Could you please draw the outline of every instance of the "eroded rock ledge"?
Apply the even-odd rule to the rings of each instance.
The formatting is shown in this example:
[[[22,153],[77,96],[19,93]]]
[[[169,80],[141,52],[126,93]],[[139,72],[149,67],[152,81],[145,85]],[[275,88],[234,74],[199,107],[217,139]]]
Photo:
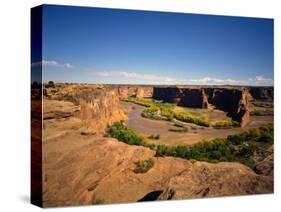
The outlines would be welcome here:
[[[115,90],[107,88],[103,86],[95,85],[82,85],[77,84],[73,85],[63,85],[57,88],[53,89],[47,89],[45,99],[49,100],[53,100],[51,107],[52,107],[52,113],[47,108],[50,102],[46,101],[44,113],[45,118],[50,118],[59,116],[66,117],[72,113],[72,110],[77,110],[76,117],[82,121],[82,127],[80,130],[85,133],[98,134],[103,134],[106,128],[112,124],[117,121],[124,120],[127,118],[124,112],[121,108],[119,102],[119,97]]]
[[[62,158],[52,165],[52,169],[47,169],[48,178],[45,183],[45,191],[44,196],[45,202],[45,206],[60,206],[85,204],[110,203],[131,202],[153,200],[183,199],[201,197],[210,197],[232,195],[239,195],[265,193],[271,193],[273,190],[273,176],[267,176],[259,175],[246,166],[238,163],[226,162],[214,164],[203,162],[197,162],[193,163],[187,160],[170,157],[154,157],[155,152],[147,148],[138,146],[131,146],[117,141],[114,139],[104,138],[102,139],[94,139],[93,142],[81,148],[71,151]],[[154,160],[154,166],[145,173],[134,173],[135,161],[151,158]]]

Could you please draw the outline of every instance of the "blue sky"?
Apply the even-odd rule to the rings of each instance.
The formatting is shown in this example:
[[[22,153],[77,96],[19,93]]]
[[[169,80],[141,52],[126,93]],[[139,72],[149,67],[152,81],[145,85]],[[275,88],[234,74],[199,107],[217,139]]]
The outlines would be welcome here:
[[[43,12],[43,77],[45,82],[51,80],[58,82],[116,83],[133,84],[222,84],[273,85],[273,19],[266,19],[188,14],[106,9],[77,7],[55,6],[45,5]]]

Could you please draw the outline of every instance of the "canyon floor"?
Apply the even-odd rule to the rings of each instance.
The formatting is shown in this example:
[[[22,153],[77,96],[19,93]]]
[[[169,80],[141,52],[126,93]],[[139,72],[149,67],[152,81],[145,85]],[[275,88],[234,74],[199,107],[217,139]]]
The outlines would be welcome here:
[[[154,139],[148,139],[148,142],[156,144],[175,145],[192,145],[199,142],[203,140],[209,140],[214,138],[223,137],[227,137],[228,135],[232,135],[240,133],[247,130],[259,127],[263,124],[268,123],[273,123],[273,115],[257,116],[252,116],[249,123],[244,127],[225,129],[215,129],[204,127],[198,126],[194,124],[187,124],[190,126],[190,130],[187,132],[172,132],[168,130],[172,128],[177,129],[172,122],[160,120],[154,120],[145,118],[141,116],[141,114],[145,107],[133,103],[127,102],[121,102],[122,107],[126,112],[128,116],[128,120],[125,122],[128,127],[134,130],[139,133],[143,136],[147,138],[153,134],[159,134],[160,138],[156,140]],[[217,114],[224,113],[223,111],[216,111]],[[264,108],[260,108],[254,107],[257,109],[264,110]]]
[[[98,100],[91,100],[91,104],[76,100],[75,88],[68,88],[67,93],[73,92],[75,95],[61,97],[59,93],[52,97],[44,98],[43,103],[44,118],[43,123],[43,203],[44,207],[50,207],[97,204],[134,202],[152,200],[165,200],[240,195],[273,193],[273,173],[272,169],[273,153],[273,146],[268,151],[270,155],[265,160],[261,161],[261,167],[272,170],[267,173],[258,173],[249,167],[237,162],[227,162],[211,163],[200,161],[189,160],[173,157],[156,157],[156,152],[146,147],[125,144],[113,138],[107,137],[102,133],[91,131],[99,122],[89,122],[89,127],[85,128],[85,122],[90,120],[89,116],[95,109],[101,121],[113,123],[112,117],[119,119],[127,116],[126,125],[145,137],[155,133],[160,134],[160,140],[150,140],[151,143],[171,145],[192,145],[203,139],[210,139],[239,133],[246,130],[260,126],[264,123],[273,122],[273,116],[252,116],[249,124],[245,128],[222,129],[211,129],[194,126],[191,131],[183,133],[170,132],[171,123],[167,121],[150,120],[141,116],[143,107],[132,103],[118,101],[115,94],[100,95]],[[141,173],[135,172],[138,161],[152,159],[154,164],[148,171]],[[79,94],[79,98],[89,99],[88,92],[92,92],[88,87],[86,93]],[[105,111],[104,108],[111,108]]]

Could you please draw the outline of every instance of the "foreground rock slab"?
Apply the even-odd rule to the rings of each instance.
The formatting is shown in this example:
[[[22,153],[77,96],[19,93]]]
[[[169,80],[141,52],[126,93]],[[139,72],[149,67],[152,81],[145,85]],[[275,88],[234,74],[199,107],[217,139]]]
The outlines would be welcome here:
[[[44,206],[59,206],[108,203],[135,202],[143,199],[148,195],[156,191],[157,195],[146,199],[151,200],[183,199],[201,197],[207,197],[264,193],[271,193],[273,190],[273,181],[272,176],[266,176],[258,175],[248,167],[238,163],[224,163],[212,164],[204,162],[197,162],[193,163],[187,160],[180,159],[171,157],[159,158],[154,157],[155,152],[145,147],[131,146],[112,139],[90,136],[85,140],[84,138],[85,145],[77,146],[65,154],[61,153],[53,154],[57,159],[45,163]],[[154,166],[145,173],[134,173],[135,162],[139,160],[147,159],[151,157],[154,161]],[[56,145],[52,141],[49,145]],[[48,158],[52,155],[49,153]]]

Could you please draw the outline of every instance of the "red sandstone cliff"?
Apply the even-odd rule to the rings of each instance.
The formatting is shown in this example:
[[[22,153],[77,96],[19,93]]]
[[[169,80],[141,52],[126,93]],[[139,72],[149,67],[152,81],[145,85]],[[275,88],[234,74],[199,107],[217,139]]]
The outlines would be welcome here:
[[[66,85],[61,87],[54,93],[48,97],[49,99],[62,100],[67,102],[71,102],[75,105],[80,106],[80,111],[77,115],[82,121],[82,126],[81,131],[87,133],[93,133],[102,134],[107,127],[117,121],[124,120],[127,118],[119,104],[119,98],[115,90],[102,87],[103,86],[89,85]]]
[[[249,99],[250,95],[247,89],[225,88],[190,88],[168,87],[154,87],[153,92],[153,99],[162,100],[166,102],[174,103],[181,106],[197,108],[207,108],[211,105],[218,109],[225,111],[232,119],[241,123],[241,126],[245,126],[249,121]]]

